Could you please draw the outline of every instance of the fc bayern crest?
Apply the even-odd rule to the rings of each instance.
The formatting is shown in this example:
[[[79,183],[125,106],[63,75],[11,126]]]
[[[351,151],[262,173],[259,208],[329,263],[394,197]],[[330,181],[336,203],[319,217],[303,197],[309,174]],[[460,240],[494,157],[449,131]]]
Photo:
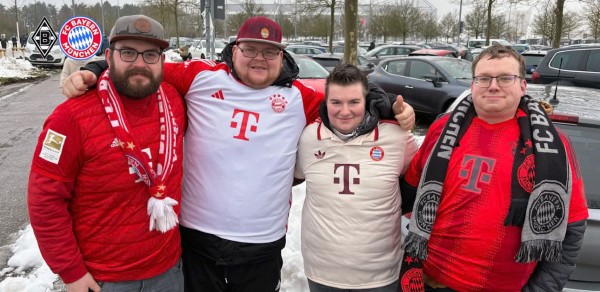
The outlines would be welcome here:
[[[422,269],[412,268],[405,273],[402,277],[400,281],[400,285],[401,291],[411,291],[409,292],[418,291],[424,291],[423,273]]]
[[[59,40],[61,49],[65,55],[77,60],[85,60],[91,58],[100,50],[102,43],[102,31],[95,21],[86,17],[74,17],[64,23],[59,33]]]
[[[531,193],[533,189],[534,182],[535,176],[535,166],[534,155],[530,153],[519,167],[517,172],[518,180],[520,185],[526,192]]]
[[[288,102],[285,98],[279,94],[274,94],[269,98],[270,100],[273,111],[277,113],[280,113],[284,111]]]
[[[374,146],[376,147],[372,147],[370,151],[370,155],[371,159],[375,161],[379,161],[383,159],[384,155],[384,152],[382,148],[378,146]]]

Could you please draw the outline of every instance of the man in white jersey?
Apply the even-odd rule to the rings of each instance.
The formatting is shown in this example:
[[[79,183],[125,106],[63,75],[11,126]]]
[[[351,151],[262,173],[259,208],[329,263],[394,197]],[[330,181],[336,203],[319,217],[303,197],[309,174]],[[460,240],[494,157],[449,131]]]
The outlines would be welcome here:
[[[403,130],[397,123],[379,120],[377,104],[381,101],[367,98],[368,87],[367,80],[356,66],[346,64],[337,66],[328,77],[326,83],[326,97],[321,106],[320,115],[321,120],[311,124],[304,129],[299,145],[295,175],[295,179],[305,179],[307,192],[302,215],[301,245],[305,271],[311,292],[344,291],[359,289],[366,292],[397,292],[402,252],[400,245],[401,199],[399,178],[406,170],[412,158],[418,150],[418,146],[410,131]]]
[[[291,189],[298,141],[304,127],[318,117],[318,108],[324,96],[297,80],[298,67],[281,43],[282,31],[277,23],[265,17],[252,17],[245,21],[239,31],[236,42],[230,43],[223,51],[224,64],[209,60],[195,60],[190,62],[165,64],[164,81],[173,85],[184,96],[188,111],[188,127],[186,132],[180,228],[182,236],[184,274],[186,289],[190,291],[278,291],[282,264],[281,250],[285,245],[285,234],[291,199]],[[92,72],[81,71],[67,79],[63,88],[64,96],[77,96],[94,80]],[[401,100],[393,105],[398,121],[408,130],[414,125],[414,110]],[[387,117],[393,118],[391,111]]]

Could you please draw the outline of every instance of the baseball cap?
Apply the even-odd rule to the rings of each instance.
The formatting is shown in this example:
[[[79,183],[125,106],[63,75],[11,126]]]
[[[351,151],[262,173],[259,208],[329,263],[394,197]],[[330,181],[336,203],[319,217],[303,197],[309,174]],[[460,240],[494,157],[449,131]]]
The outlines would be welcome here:
[[[247,41],[268,43],[276,46],[282,49],[286,46],[281,44],[282,36],[281,26],[271,19],[263,16],[255,16],[247,19],[239,29],[236,41],[241,42]]]
[[[164,38],[164,30],[161,24],[155,20],[144,15],[132,15],[128,16],[124,16],[117,19],[112,29],[109,37],[109,41],[111,44],[119,40],[130,39],[136,39],[151,42],[157,44],[162,49],[169,47],[169,43]]]

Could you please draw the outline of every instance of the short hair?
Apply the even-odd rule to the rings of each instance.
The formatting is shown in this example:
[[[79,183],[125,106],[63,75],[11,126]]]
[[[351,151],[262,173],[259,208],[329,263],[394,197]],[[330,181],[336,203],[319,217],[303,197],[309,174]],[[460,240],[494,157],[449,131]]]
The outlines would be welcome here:
[[[474,76],[476,67],[478,63],[482,58],[493,59],[498,59],[506,57],[511,57],[517,60],[519,64],[519,77],[525,78],[525,59],[515,50],[511,47],[498,44],[495,44],[486,48],[473,60],[472,65],[472,73]]]
[[[362,84],[363,90],[363,97],[367,98],[366,97],[368,92],[368,83],[367,79],[355,65],[343,63],[336,66],[326,79],[325,92],[326,100],[329,93],[328,89],[330,84],[334,84],[343,86],[350,85],[358,83]]]

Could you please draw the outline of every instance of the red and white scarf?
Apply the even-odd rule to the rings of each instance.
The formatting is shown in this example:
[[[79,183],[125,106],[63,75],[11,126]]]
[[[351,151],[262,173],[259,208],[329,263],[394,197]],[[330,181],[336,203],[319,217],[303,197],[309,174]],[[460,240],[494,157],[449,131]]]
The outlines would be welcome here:
[[[131,132],[128,122],[124,114],[121,98],[115,90],[107,69],[101,76],[98,82],[98,94],[112,127],[130,166],[133,167],[148,187],[150,197],[147,206],[147,213],[150,217],[149,231],[156,230],[164,233],[178,225],[178,218],[173,208],[178,202],[167,195],[169,191],[165,182],[173,167],[174,162],[178,159],[175,149],[177,145],[176,136],[179,130],[177,125],[169,101],[165,96],[161,85],[157,93],[157,97],[159,112],[160,134],[160,141],[158,163],[155,171],[148,156],[141,152],[140,145]]]

